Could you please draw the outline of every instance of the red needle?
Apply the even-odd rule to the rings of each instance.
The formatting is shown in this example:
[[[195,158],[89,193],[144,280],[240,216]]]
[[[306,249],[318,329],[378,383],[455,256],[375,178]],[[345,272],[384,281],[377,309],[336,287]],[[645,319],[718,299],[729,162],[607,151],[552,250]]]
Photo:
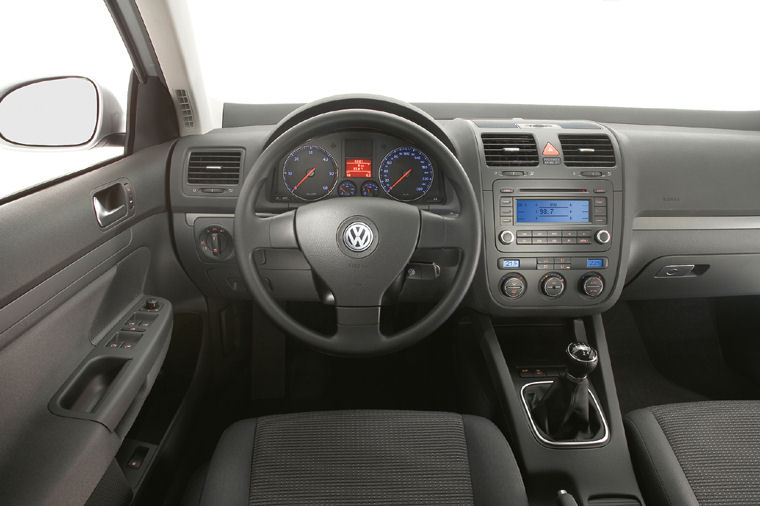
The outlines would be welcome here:
[[[311,168],[307,173],[294,187],[293,190],[294,191],[309,177],[315,172],[316,168]]]
[[[408,169],[389,189],[388,191],[392,190],[394,187],[411,173],[412,169]]]

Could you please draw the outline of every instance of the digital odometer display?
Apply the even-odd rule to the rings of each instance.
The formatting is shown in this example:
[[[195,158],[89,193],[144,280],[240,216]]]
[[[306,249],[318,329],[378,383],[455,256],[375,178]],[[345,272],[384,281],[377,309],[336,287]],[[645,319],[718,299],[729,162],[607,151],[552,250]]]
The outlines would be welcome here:
[[[345,160],[345,174],[347,178],[372,178],[372,161],[368,159],[349,158]]]
[[[516,199],[516,223],[590,223],[590,204],[589,200],[534,200]]]

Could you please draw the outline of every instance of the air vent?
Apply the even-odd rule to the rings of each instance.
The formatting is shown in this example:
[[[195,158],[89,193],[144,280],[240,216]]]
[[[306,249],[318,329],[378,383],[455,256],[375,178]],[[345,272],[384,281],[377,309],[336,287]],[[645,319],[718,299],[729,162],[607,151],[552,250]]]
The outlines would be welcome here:
[[[538,153],[535,139],[532,134],[484,133],[481,136],[485,153],[486,163],[489,166],[537,166],[539,162]]]
[[[561,144],[565,165],[569,167],[614,167],[616,164],[614,149],[610,138],[606,135],[582,135],[560,134],[559,137]]]
[[[175,93],[179,110],[184,126],[190,128],[194,127],[194,116],[190,98],[185,89],[176,89]]]
[[[241,165],[242,153],[240,150],[223,150],[207,151],[194,151],[190,154],[187,173],[187,182],[191,184],[220,185],[234,185],[238,184]]]

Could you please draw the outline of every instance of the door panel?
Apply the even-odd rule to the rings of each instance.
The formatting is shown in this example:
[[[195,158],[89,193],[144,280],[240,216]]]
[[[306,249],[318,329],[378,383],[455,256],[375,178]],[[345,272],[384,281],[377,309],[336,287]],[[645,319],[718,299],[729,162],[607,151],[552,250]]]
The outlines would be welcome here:
[[[172,303],[198,307],[200,296],[177,263],[172,247],[166,204],[166,173],[170,144],[150,148],[77,177],[0,206],[0,227],[5,238],[0,244],[3,274],[0,278],[0,486],[0,504],[84,504],[107,469],[152,387],[168,348],[172,322]],[[101,228],[96,220],[92,199],[93,191],[125,177],[133,188],[135,204],[132,214],[110,227]],[[108,346],[132,315],[141,315],[150,325],[145,333],[127,332],[115,348]],[[160,310],[155,313],[140,310],[147,296],[159,296]]]

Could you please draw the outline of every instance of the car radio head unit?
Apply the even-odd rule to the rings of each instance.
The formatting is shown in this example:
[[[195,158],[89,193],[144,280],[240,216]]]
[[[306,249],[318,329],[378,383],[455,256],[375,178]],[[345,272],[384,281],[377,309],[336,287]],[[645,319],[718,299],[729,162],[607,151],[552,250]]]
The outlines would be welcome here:
[[[591,217],[590,208],[591,201],[588,199],[577,200],[563,199],[541,200],[537,199],[523,199],[517,198],[515,201],[515,223],[568,223],[587,224],[591,223]]]

